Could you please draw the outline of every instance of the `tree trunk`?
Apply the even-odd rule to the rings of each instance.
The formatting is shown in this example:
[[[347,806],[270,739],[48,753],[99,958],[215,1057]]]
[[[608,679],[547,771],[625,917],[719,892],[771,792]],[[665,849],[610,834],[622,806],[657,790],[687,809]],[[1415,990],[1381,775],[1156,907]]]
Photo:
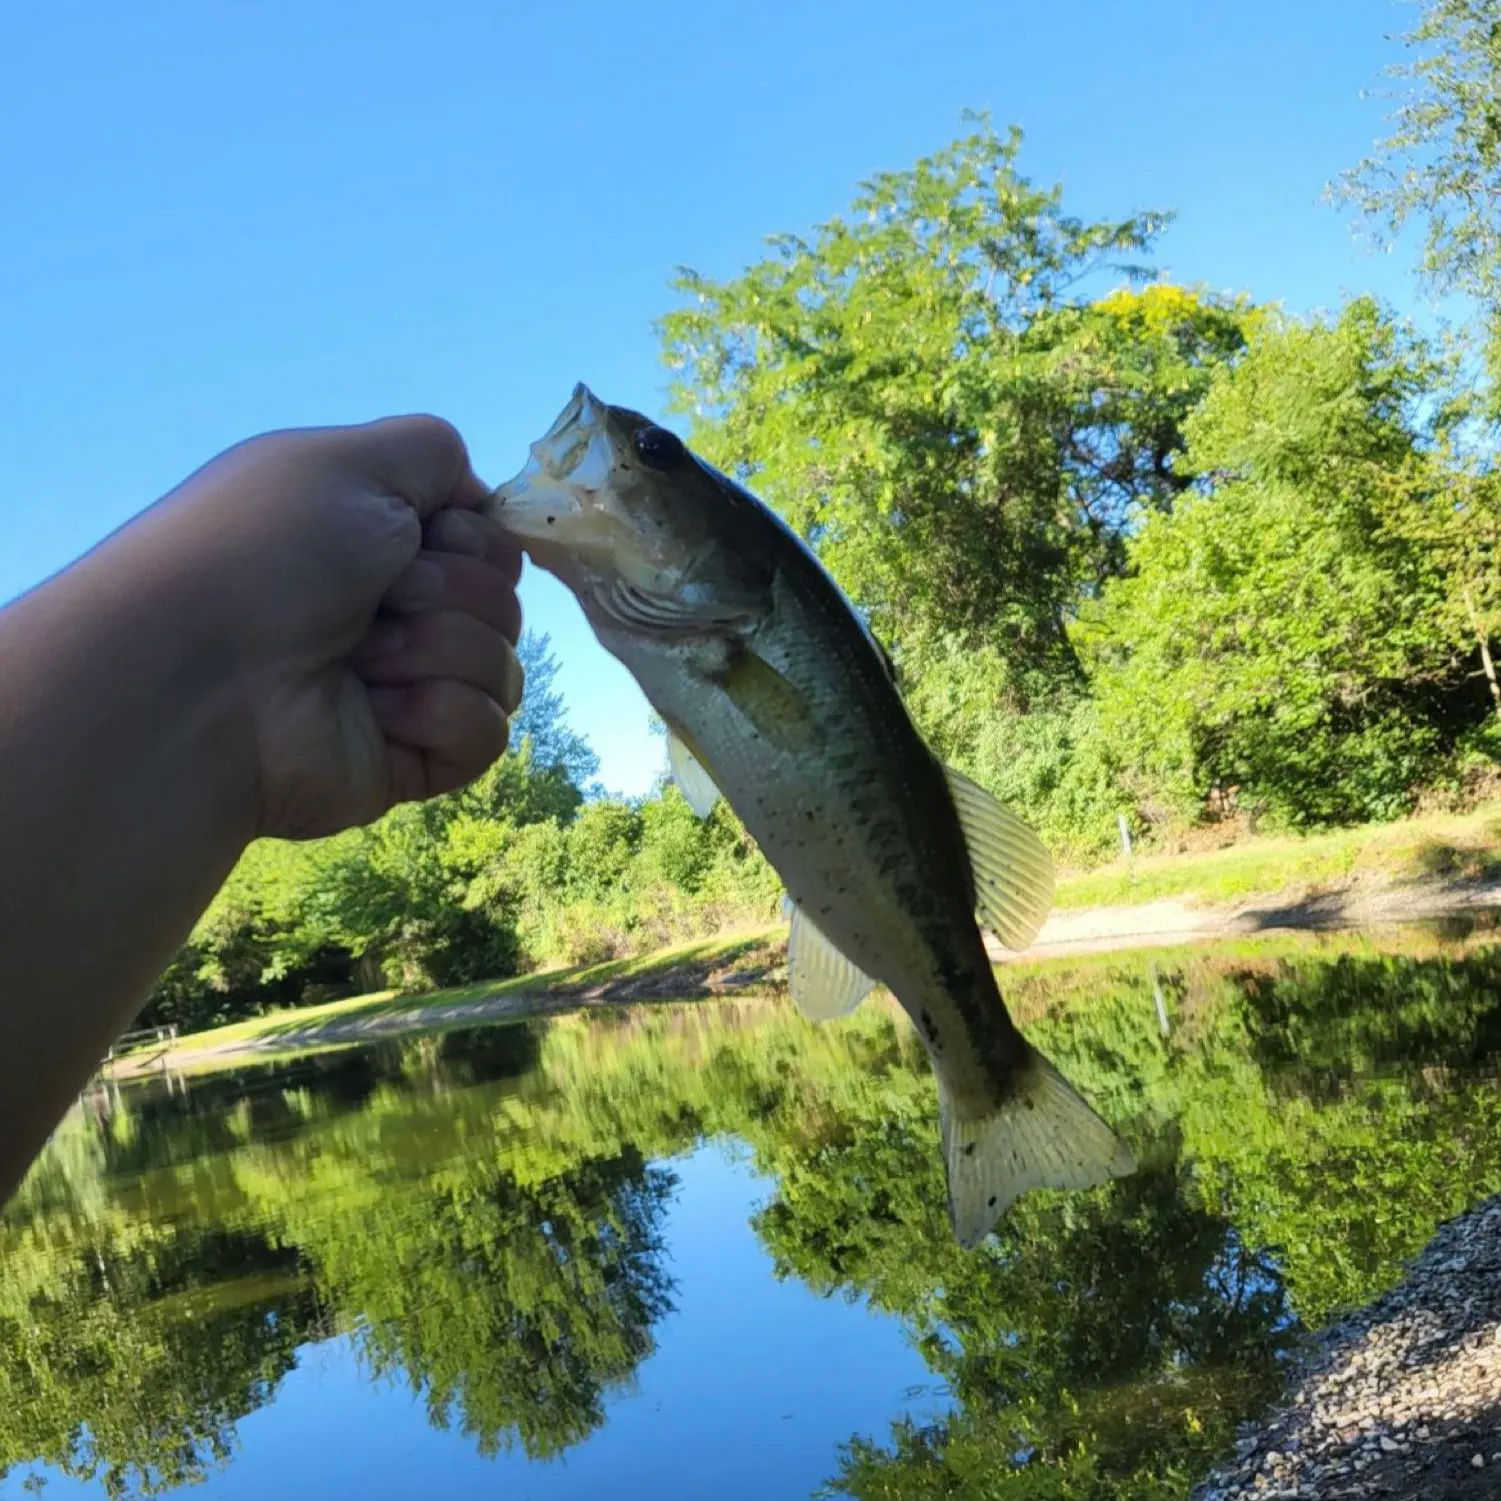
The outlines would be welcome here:
[[[1501,686],[1498,682],[1496,667],[1490,650],[1489,643],[1468,587],[1462,591],[1463,601],[1478,643],[1483,667],[1498,718],[1501,718]]]

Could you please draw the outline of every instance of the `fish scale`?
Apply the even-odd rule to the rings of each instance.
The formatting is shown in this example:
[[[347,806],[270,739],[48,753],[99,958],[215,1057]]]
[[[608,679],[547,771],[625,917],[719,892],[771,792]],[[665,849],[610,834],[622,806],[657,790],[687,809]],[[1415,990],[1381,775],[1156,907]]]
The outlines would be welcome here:
[[[601,644],[625,665],[668,726],[675,774],[701,815],[722,794],[781,877],[793,905],[788,988],[803,1011],[822,1020],[845,1014],[876,982],[889,989],[915,1024],[937,1076],[950,1215],[961,1244],[977,1244],[1018,1195],[1034,1187],[1085,1188],[1132,1170],[1131,1156],[1111,1129],[1015,1028],[1001,998],[976,917],[977,907],[1001,940],[1022,947],[1034,936],[1052,895],[1047,851],[1018,818],[932,756],[905,710],[883,649],[815,555],[768,507],[639,413],[603,404],[581,385],[519,476],[496,490],[489,511],[534,561],[572,589]]]

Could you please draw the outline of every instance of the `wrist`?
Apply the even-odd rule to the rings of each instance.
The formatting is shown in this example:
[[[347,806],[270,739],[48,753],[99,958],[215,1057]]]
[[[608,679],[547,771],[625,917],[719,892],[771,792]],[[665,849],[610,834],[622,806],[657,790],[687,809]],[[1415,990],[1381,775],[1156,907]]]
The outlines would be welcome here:
[[[0,846],[7,858],[0,872],[0,1023],[0,1201],[120,1030],[129,1022],[254,833],[255,782],[234,664],[213,619],[195,613],[172,571],[150,565],[140,534],[130,528],[0,613]]]
[[[180,518],[164,514],[168,502],[141,517],[17,604],[15,626],[31,673],[43,662],[56,687],[69,686],[70,694],[48,693],[60,721],[51,730],[96,758],[102,769],[114,765],[163,795],[162,817],[176,817],[181,810],[209,843],[203,854],[216,864],[235,859],[255,833],[258,788],[249,703],[250,652],[235,637],[232,593],[167,546]]]

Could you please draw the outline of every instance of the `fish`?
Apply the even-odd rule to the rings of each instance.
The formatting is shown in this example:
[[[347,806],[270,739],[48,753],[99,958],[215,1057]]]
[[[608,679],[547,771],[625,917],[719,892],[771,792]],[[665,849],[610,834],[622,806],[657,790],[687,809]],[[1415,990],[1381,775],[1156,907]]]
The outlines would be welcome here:
[[[572,591],[599,643],[627,668],[666,727],[671,777],[701,819],[723,797],[778,874],[790,919],[787,966],[790,997],[805,1016],[823,1022],[849,1015],[877,985],[893,996],[916,1028],[936,1076],[950,1224],[962,1247],[979,1246],[1021,1194],[1035,1188],[1082,1190],[1134,1171],[1132,1155],[1113,1129],[1016,1027],[1003,1001],[981,925],[1014,950],[1036,937],[1052,901],[1054,872],[1046,846],[1018,815],[930,751],[900,697],[890,655],[810,546],[767,504],[689,449],[679,435],[630,408],[606,404],[581,383],[517,476],[494,489],[486,510],[534,563]]]

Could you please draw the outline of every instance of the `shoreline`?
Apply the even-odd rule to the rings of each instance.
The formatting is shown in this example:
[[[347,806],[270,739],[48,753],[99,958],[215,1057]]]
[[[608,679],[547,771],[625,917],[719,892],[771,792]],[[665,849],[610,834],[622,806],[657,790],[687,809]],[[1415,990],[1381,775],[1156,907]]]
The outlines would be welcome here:
[[[705,960],[689,945],[680,956],[648,956],[625,965],[599,965],[600,979],[539,976],[502,982],[450,1001],[385,999],[373,1001],[369,1014],[327,1017],[313,1009],[300,1026],[296,1010],[280,1013],[276,1031],[213,1042],[214,1031],[186,1034],[167,1047],[146,1047],[111,1061],[96,1074],[97,1081],[120,1082],[153,1074],[259,1060],[320,1047],[337,1047],[435,1029],[552,1014],[590,1006],[693,999],[770,987],[786,958],[781,929],[708,944],[715,952]],[[1355,878],[1338,887],[1289,891],[1218,905],[1175,896],[1137,904],[1054,910],[1027,951],[1007,952],[986,935],[992,962],[1007,967],[1133,949],[1171,947],[1237,937],[1266,937],[1303,932],[1331,932],[1407,922],[1475,919],[1501,910],[1501,878],[1479,881],[1432,879],[1401,883]]]
[[[1260,1420],[1243,1426],[1233,1454],[1192,1491],[1192,1501],[1292,1501],[1303,1498],[1390,1501],[1476,1501],[1501,1494],[1501,1200],[1498,1194],[1444,1224],[1404,1269],[1402,1281],[1364,1307],[1351,1312],[1309,1338],[1279,1402]]]

